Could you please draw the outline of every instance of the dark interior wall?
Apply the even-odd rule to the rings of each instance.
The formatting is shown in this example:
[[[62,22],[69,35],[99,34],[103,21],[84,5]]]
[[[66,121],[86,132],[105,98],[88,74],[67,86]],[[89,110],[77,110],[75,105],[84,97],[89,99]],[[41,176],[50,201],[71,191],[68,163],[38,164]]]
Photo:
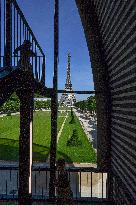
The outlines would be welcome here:
[[[92,5],[90,1],[77,0],[77,7],[78,5],[80,15],[82,20],[88,47],[92,66],[92,69],[94,81],[94,85],[96,93],[97,113],[97,148],[98,166],[101,170],[105,170],[106,171],[110,169],[110,132],[109,134],[110,121],[109,116],[110,118],[110,95],[108,85],[108,80],[107,69],[104,58],[103,51],[102,43],[98,27],[98,23],[96,14],[94,8],[93,3]]]
[[[91,48],[95,45],[98,53],[102,51],[105,65],[98,70],[96,62],[93,65],[94,82],[97,90],[99,83],[104,83],[104,78],[102,72],[105,76],[105,80],[107,80],[108,86],[107,84],[108,91],[106,95],[110,93],[111,112],[109,120],[111,120],[110,128],[111,144],[111,161],[112,171],[117,175],[118,175],[126,187],[133,199],[136,200],[136,1],[134,0],[76,0],[77,4],[86,34],[86,38],[87,40],[92,62],[99,59],[96,58],[96,52]],[[99,34],[99,38],[92,36],[96,33],[92,32],[94,26],[97,27],[97,31]],[[101,49],[97,44],[95,41],[100,41]],[[96,14],[95,19],[92,14],[95,10]],[[106,72],[99,71],[105,68]],[[114,198],[116,198],[117,194],[115,191]],[[104,105],[102,101],[99,105]],[[107,95],[103,98],[107,99]]]

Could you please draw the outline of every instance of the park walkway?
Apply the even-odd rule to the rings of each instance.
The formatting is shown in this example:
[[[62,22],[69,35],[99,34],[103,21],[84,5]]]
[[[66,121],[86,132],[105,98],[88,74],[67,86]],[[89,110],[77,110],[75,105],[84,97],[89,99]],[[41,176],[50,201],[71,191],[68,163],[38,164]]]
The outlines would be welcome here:
[[[58,142],[64,127],[66,120],[68,116],[68,113],[67,113],[63,122],[57,136],[57,144]],[[47,165],[50,161],[50,155],[48,155],[48,157],[46,161]],[[63,116],[58,116],[61,117],[65,117]]]
[[[61,127],[57,136],[57,144],[58,142],[64,127],[66,121],[68,116],[68,113],[67,113],[65,118],[61,126]],[[64,116],[59,116],[62,117]]]
[[[74,112],[78,118],[83,129],[86,134],[86,137],[87,135],[89,141],[92,142],[93,146],[93,147],[95,150],[96,152],[97,150],[97,123],[96,119],[92,118],[94,117],[89,117],[85,116],[85,114],[80,111],[79,111],[75,109],[73,109]]]

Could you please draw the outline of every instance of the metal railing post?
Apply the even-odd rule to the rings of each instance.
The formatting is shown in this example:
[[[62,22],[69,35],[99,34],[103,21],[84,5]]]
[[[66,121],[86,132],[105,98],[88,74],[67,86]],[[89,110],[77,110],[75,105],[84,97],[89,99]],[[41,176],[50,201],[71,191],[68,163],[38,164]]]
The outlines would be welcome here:
[[[19,147],[19,191],[18,195],[19,201],[19,205],[31,205],[32,190],[31,189],[31,180],[32,174],[31,170],[32,166],[32,136],[33,130],[32,132],[33,114],[33,103],[34,89],[33,76],[28,72],[29,73],[24,73],[24,78],[20,84],[20,85],[24,85],[17,90],[17,94],[20,100],[20,128]]]
[[[12,64],[12,13],[11,0],[6,0],[6,43],[5,47],[6,45],[5,50],[5,66],[9,68]]]
[[[42,74],[41,81],[43,84],[44,86],[45,84],[45,56],[43,56],[42,69]]]
[[[58,33],[59,9],[59,0],[55,0],[55,6],[54,23],[54,69],[53,86],[53,90],[54,90],[51,101],[51,138],[50,155],[50,166],[51,170],[50,175],[49,194],[49,196],[50,200],[54,201],[55,199],[55,178],[56,180],[55,171],[56,153],[57,135],[57,123],[58,105],[58,92],[57,94],[58,86],[58,49],[58,37],[59,31]]]

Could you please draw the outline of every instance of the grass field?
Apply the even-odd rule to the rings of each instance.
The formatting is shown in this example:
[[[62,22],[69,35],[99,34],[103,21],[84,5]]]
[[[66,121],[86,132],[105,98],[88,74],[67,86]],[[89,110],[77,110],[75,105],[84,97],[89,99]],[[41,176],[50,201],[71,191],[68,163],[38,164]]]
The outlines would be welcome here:
[[[7,116],[2,118],[1,116],[0,121],[0,151],[0,160],[18,160],[18,153],[19,147],[18,143],[19,135],[19,115],[14,115],[16,116]],[[50,112],[44,112],[40,111],[34,113],[34,126],[33,134],[34,132],[33,141],[33,160],[36,161],[45,161],[48,155],[50,147],[50,137],[51,129],[50,116]],[[60,129],[61,125],[63,122],[65,117],[65,113],[64,112],[61,114],[59,114],[58,121],[58,130]]]
[[[70,113],[69,111],[69,115],[67,119],[58,142],[57,151],[57,159],[61,156],[65,157],[66,161],[69,162],[90,162],[95,163],[96,161],[96,155],[94,150],[90,144],[81,126],[79,121],[75,115],[75,123],[73,124],[69,124],[70,118],[71,120]],[[18,144],[19,134],[19,115],[14,115],[16,116],[11,116],[1,117],[0,120],[0,131],[1,129],[0,136],[0,160],[11,160],[15,161],[18,160],[18,152],[19,148]],[[33,159],[34,161],[38,161],[45,162],[48,156],[50,149],[50,143],[51,127],[50,112],[44,112],[40,111],[38,112],[34,112],[34,124],[33,135],[34,133],[33,140]],[[66,144],[68,139],[72,134],[74,128],[76,128],[80,139],[82,142],[82,146],[78,147],[67,147]],[[58,120],[58,132],[65,118],[65,112],[62,112],[62,115],[59,111]]]
[[[45,161],[48,155],[50,150],[51,130],[51,123],[50,112],[42,112],[36,112],[34,116],[34,130],[33,147],[33,159],[37,161]],[[59,113],[58,118],[58,131],[59,131],[62,124],[64,120],[65,116],[65,112],[61,113],[63,114]],[[46,117],[45,114],[45,113],[46,113]]]
[[[71,124],[69,123],[71,119],[70,113],[69,111],[69,115],[67,119],[61,135],[58,142],[58,149],[57,158],[61,157],[61,156],[65,157],[66,161],[69,162],[78,162],[82,163],[83,162],[87,162],[96,163],[96,154],[92,146],[88,140],[85,133],[82,128],[80,123],[76,115],[74,115],[75,121],[75,123]],[[66,145],[67,141],[71,136],[73,132],[73,129],[76,129],[78,134],[79,139],[82,143],[82,145],[77,147],[68,146]]]

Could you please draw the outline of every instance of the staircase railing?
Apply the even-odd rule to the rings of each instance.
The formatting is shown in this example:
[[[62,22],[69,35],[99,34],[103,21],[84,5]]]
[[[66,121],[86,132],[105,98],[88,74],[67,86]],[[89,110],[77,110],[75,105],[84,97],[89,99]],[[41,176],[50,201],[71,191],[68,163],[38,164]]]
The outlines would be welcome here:
[[[31,52],[35,53],[37,55],[35,56],[30,56],[29,60],[34,76],[35,79],[45,84],[45,55],[36,38],[25,17],[23,13],[19,7],[16,1],[17,0],[0,0],[0,74],[1,76],[1,72],[5,72],[4,75],[9,74],[9,72],[18,68],[21,60],[21,53],[19,50],[18,54],[14,54],[15,49],[21,46],[26,40],[31,42],[31,49],[30,47]]]

